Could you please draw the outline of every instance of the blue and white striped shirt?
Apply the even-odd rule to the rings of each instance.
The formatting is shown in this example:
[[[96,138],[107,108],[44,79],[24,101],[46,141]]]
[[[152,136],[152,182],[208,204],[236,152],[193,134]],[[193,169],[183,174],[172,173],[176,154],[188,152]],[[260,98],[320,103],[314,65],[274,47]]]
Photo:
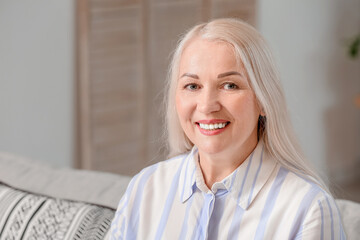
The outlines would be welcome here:
[[[124,239],[128,240],[139,239],[267,239],[345,239],[344,233],[339,212],[333,198],[316,184],[305,179],[284,168],[268,154],[264,151],[263,143],[259,142],[252,154],[232,173],[220,182],[214,183],[210,191],[205,184],[198,160],[197,147],[193,148],[191,152],[151,166],[146,168],[133,178],[120,202],[110,230],[110,239]]]

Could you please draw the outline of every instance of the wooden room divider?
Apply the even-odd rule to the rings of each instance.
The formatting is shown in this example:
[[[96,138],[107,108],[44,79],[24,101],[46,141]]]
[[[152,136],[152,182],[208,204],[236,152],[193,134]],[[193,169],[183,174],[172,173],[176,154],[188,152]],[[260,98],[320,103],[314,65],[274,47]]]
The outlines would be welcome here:
[[[179,37],[185,30],[196,24],[210,19],[224,17],[235,17],[245,20],[251,24],[255,24],[256,1],[251,0],[109,0],[76,0],[77,6],[77,121],[77,153],[76,166],[80,168],[105,171],[130,175],[134,174],[146,166],[165,159],[165,150],[162,136],[164,129],[164,122],[161,110],[169,59]]]

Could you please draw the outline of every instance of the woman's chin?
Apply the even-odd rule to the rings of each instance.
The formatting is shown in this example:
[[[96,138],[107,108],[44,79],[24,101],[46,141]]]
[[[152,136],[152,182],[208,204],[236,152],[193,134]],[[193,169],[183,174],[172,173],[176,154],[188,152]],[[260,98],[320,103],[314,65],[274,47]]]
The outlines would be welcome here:
[[[218,154],[222,152],[226,149],[226,147],[222,141],[222,143],[216,142],[212,142],[206,143],[202,142],[201,144],[197,145],[195,144],[201,153],[206,154]]]

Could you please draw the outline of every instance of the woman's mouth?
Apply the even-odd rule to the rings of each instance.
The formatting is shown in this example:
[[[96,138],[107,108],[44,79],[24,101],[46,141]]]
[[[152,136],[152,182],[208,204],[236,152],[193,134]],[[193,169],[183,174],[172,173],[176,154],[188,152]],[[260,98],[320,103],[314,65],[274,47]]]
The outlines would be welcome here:
[[[208,124],[201,123],[198,123],[198,124],[201,129],[208,130],[213,130],[222,129],[230,122],[226,122],[222,123]]]
[[[200,132],[205,135],[208,136],[216,135],[222,133],[230,123],[231,122],[225,121],[221,121],[223,122],[218,121],[210,123],[212,121],[202,121],[200,122],[196,122],[196,126],[197,125]]]

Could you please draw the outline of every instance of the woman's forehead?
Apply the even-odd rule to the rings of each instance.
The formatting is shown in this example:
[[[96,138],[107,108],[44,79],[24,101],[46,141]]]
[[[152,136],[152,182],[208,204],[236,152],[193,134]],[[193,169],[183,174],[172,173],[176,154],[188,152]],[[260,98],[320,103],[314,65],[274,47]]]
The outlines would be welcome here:
[[[180,57],[179,62],[179,67],[180,71],[186,69],[195,69],[203,66],[200,65],[207,65],[203,67],[226,68],[232,68],[232,70],[239,70],[243,68],[243,65],[236,55],[235,49],[231,44],[224,41],[216,40],[211,40],[200,38],[195,38],[188,43],[185,47]]]

